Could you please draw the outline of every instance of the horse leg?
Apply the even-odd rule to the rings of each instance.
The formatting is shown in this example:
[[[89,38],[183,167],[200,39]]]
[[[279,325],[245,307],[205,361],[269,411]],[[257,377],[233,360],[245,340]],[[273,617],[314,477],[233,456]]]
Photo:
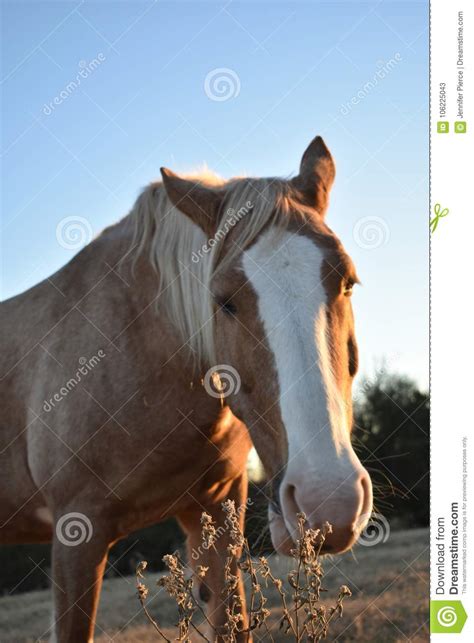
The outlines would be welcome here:
[[[240,526],[243,531],[248,488],[246,472],[241,477],[233,481],[226,495],[217,503],[213,503],[206,506],[196,503],[196,507],[184,514],[178,516],[180,522],[187,535],[188,563],[194,569],[199,565],[209,567],[204,580],[199,582],[199,598],[206,603],[207,630],[212,625],[215,634],[207,637],[212,640],[223,641],[222,634],[227,621],[226,608],[229,604],[225,594],[225,576],[224,565],[228,555],[227,548],[231,542],[229,525],[225,521],[225,515],[222,509],[221,502],[226,499],[234,500],[239,517]],[[202,546],[200,521],[203,510],[211,516],[216,526],[217,534],[214,547],[207,549]],[[240,629],[248,628],[248,619],[245,606],[245,594],[241,574],[234,562],[231,572],[239,577],[237,589],[231,594],[238,595],[242,603],[243,622]],[[237,635],[237,641],[252,641],[247,633],[241,633]]]
[[[53,622],[51,640],[58,643],[93,643],[95,621],[104,571],[109,547],[113,539],[108,537],[96,527],[89,532],[73,532],[73,523],[71,522],[69,533],[62,533],[57,526],[53,541],[52,560],[54,605]]]

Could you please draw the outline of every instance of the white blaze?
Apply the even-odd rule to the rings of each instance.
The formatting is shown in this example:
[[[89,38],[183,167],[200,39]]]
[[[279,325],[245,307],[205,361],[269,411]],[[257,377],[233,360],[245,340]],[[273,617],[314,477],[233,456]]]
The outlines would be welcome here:
[[[275,359],[280,390],[280,411],[287,435],[289,451],[288,466],[295,465],[303,457],[307,464],[301,474],[308,474],[310,470],[330,470],[336,459],[344,460],[350,445],[346,416],[342,399],[337,389],[331,366],[328,342],[326,314],[326,293],[321,278],[321,269],[324,258],[323,252],[307,237],[287,232],[277,232],[270,230],[262,235],[254,245],[243,254],[243,268],[258,297],[258,307],[268,343]]]

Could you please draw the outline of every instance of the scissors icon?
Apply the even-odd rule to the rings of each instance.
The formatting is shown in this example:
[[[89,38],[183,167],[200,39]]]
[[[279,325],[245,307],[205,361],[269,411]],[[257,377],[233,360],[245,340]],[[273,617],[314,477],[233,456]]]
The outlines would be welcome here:
[[[431,231],[433,234],[438,225],[440,219],[448,215],[449,213],[449,209],[445,208],[441,210],[441,206],[438,202],[434,207],[434,212],[435,216],[431,219],[430,224]]]

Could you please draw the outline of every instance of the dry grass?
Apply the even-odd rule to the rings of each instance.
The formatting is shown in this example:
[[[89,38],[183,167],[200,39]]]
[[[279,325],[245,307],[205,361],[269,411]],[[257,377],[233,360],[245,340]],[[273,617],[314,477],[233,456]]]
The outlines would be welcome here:
[[[394,643],[410,641],[414,643],[429,641],[428,622],[428,529],[416,529],[391,533],[387,542],[371,547],[356,546],[354,552],[337,557],[324,559],[324,585],[332,596],[342,584],[348,585],[353,594],[344,606],[344,618],[335,620],[331,627],[327,640],[334,641],[377,643]],[[97,643],[153,643],[159,640],[153,627],[148,624],[136,599],[135,579],[128,577],[105,580],[97,623]],[[46,590],[0,598],[1,642],[6,643],[29,643],[35,641],[49,627],[51,610],[51,593]],[[151,574],[146,581],[152,590],[146,603],[153,617],[162,625],[166,636],[172,638],[176,621],[176,605],[163,588],[155,585],[163,574]],[[278,622],[281,616],[281,603],[276,591],[268,593],[268,606],[272,613],[270,627],[275,641],[289,641],[288,637],[278,630]],[[290,559],[274,555],[269,558],[275,576],[286,577],[292,567]],[[323,597],[322,604],[329,606],[334,602]],[[258,633],[253,639],[260,641]]]
[[[201,583],[205,582],[209,568],[199,565],[194,571],[182,562],[178,554],[164,556],[169,573],[160,578],[158,583],[176,603],[177,611],[176,632],[169,636],[152,616],[147,607],[148,588],[144,582],[145,562],[140,563],[137,569],[137,584],[138,596],[145,615],[156,631],[159,638],[167,643],[173,640],[189,643],[193,634],[209,643],[219,640],[225,643],[235,643],[239,640],[250,641],[251,634],[273,641],[271,623],[277,616],[278,630],[297,643],[304,641],[316,643],[327,637],[330,625],[338,617],[342,617],[344,599],[352,594],[346,584],[340,586],[333,605],[328,607],[321,602],[323,571],[321,563],[321,552],[327,537],[333,530],[327,522],[322,529],[307,528],[306,516],[302,513],[298,514],[298,536],[291,552],[293,567],[283,580],[275,576],[266,557],[253,558],[248,543],[242,532],[234,501],[228,500],[221,504],[230,538],[224,561],[220,559],[215,543],[217,539],[216,525],[208,513],[202,512],[202,546],[206,549],[213,549],[224,572],[224,585],[220,599],[225,607],[225,622],[215,628],[196,598]],[[268,593],[270,589],[280,598],[280,606],[272,612],[268,607]],[[240,574],[248,593],[247,610],[244,604],[245,599],[239,591]]]

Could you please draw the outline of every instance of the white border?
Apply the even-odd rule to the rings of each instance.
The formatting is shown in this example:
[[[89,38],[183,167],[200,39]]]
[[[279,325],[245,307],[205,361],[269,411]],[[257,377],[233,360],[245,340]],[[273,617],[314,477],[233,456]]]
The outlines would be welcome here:
[[[474,641],[474,460],[474,436],[471,404],[474,399],[474,353],[473,320],[474,302],[473,287],[474,273],[470,264],[474,256],[474,208],[473,189],[474,181],[472,133],[474,129],[473,108],[473,87],[474,5],[472,0],[457,3],[445,0],[432,0],[431,5],[431,45],[430,112],[431,164],[430,215],[432,219],[436,203],[449,210],[449,214],[440,220],[437,229],[431,236],[431,599],[461,600],[469,616],[461,634],[448,634],[448,639],[456,635],[456,640]],[[438,516],[444,516],[448,527],[451,503],[457,501],[462,505],[462,439],[466,435],[468,440],[467,568],[467,593],[462,594],[462,578],[464,566],[460,560],[460,595],[436,595],[438,576],[436,539]],[[456,103],[457,55],[457,27],[459,10],[463,12],[464,86],[464,119],[467,124],[467,133],[454,133],[454,121],[458,120]],[[447,106],[446,117],[450,127],[450,133],[437,133],[437,123],[440,119],[440,83],[446,83]],[[445,572],[450,570],[448,558]],[[431,634],[432,638],[439,638],[440,634]]]

